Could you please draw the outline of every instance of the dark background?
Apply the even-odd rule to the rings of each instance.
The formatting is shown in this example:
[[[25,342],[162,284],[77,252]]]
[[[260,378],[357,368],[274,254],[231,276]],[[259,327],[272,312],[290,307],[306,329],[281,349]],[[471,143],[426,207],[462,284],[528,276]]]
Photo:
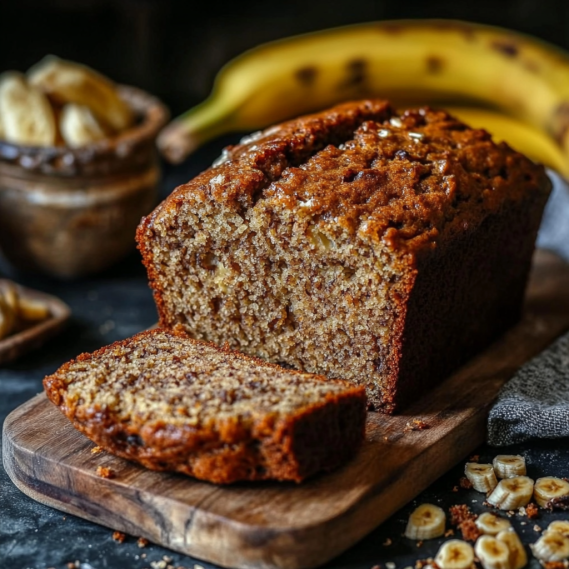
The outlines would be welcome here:
[[[15,69],[24,71],[48,53],[85,63],[119,82],[140,86],[163,99],[175,115],[207,97],[219,67],[244,50],[266,41],[340,25],[377,20],[405,18],[455,18],[496,25],[526,32],[569,50],[569,0],[291,0],[251,0],[229,4],[218,1],[125,0],[0,0],[0,71]],[[71,305],[73,317],[66,331],[39,350],[0,369],[0,424],[10,411],[40,391],[42,378],[72,357],[133,334],[156,322],[155,308],[138,255],[134,252],[129,258],[100,275],[77,282],[59,282],[46,278],[14,274],[19,282],[58,296]],[[143,550],[137,548],[135,535],[121,545],[113,541],[111,530],[40,505],[17,491],[0,465],[0,568],[65,569],[77,559],[79,569],[145,569],[167,555],[175,566],[193,568],[196,561],[151,544]],[[415,543],[401,537],[409,513],[419,502],[433,502],[445,507],[457,503],[469,504],[476,513],[483,510],[474,491],[451,492],[461,474],[462,463],[361,542],[327,565],[325,569],[368,569],[391,560],[400,569],[412,566],[417,559],[434,555],[442,540],[431,541],[419,552]],[[540,441],[499,452],[525,454],[533,478],[544,475],[566,476],[569,462],[569,441],[555,442]],[[208,166],[224,144],[236,141],[236,134],[210,142],[179,167],[166,169],[161,189],[162,195]],[[512,522],[526,543],[534,542],[538,536],[532,525],[516,517]],[[485,446],[480,449],[481,461],[488,461],[498,452]],[[567,517],[558,513],[543,515],[539,522],[544,527],[554,518]],[[541,569],[534,559],[527,569]],[[197,562],[207,569],[214,569],[210,564]]]
[[[405,18],[455,18],[506,27],[531,34],[565,48],[569,48],[569,0],[561,0],[257,0],[235,1],[117,0],[0,0],[0,70],[15,69],[23,71],[48,53],[85,63],[120,82],[139,86],[162,98],[176,114],[207,97],[216,73],[222,65],[243,51],[261,43],[295,34],[366,21]]]

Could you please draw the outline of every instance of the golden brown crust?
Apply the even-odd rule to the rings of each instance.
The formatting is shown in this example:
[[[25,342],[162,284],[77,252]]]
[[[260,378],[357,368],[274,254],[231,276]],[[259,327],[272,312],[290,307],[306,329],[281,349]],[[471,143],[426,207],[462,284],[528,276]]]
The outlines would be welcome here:
[[[307,376],[230,350],[194,340],[179,332],[154,329],[102,348],[91,354],[82,354],[44,379],[44,387],[48,397],[70,420],[78,430],[109,452],[140,463],[150,469],[176,471],[216,483],[229,483],[241,480],[262,480],[269,479],[301,481],[319,471],[333,469],[347,460],[358,448],[364,433],[366,399],[364,390],[342,382],[328,382],[323,376]],[[207,346],[227,358],[234,358],[248,365],[265,369],[279,382],[279,375],[298,376],[300,391],[312,381],[322,382],[340,387],[316,401],[284,415],[267,412],[256,412],[252,404],[253,422],[244,423],[238,416],[193,425],[181,422],[170,416],[143,418],[132,412],[125,416],[124,411],[97,404],[86,404],[81,400],[89,395],[85,389],[80,397],[70,393],[70,384],[82,379],[70,376],[77,372],[78,364],[89,364],[110,355],[117,361],[106,365],[116,368],[128,361],[128,350],[135,345],[148,346],[149,353],[156,352],[157,336],[181,339],[188,347]],[[111,392],[114,386],[104,384],[99,387]],[[81,374],[89,373],[79,365]]]

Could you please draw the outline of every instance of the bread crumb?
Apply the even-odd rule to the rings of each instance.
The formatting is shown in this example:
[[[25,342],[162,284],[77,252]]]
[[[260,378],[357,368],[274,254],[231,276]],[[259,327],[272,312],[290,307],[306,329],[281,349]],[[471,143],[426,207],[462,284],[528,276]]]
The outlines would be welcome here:
[[[99,446],[94,446],[96,447],[91,448],[91,454],[98,454],[102,452],[103,450],[103,448]]]
[[[416,545],[418,548],[422,547],[424,542],[422,541],[424,540],[419,540]]]
[[[114,531],[112,535],[112,539],[120,544],[121,544],[125,541],[126,537],[126,535],[122,532],[118,531]]]
[[[473,486],[471,481],[467,478],[465,477],[461,477],[459,481],[459,484],[460,488],[465,489],[472,489]]]
[[[387,569],[396,569],[396,564],[393,562],[388,562],[385,564],[386,568]]]
[[[392,545],[392,540],[391,538],[387,538],[383,543],[383,546],[387,547]]]
[[[407,422],[403,432],[418,431],[427,429],[431,428],[429,427],[431,426],[422,420],[418,419],[414,419],[414,420]]]
[[[112,469],[108,467],[98,466],[96,470],[96,474],[101,477],[103,478],[110,479],[114,478],[115,474],[113,470]]]
[[[137,540],[137,544],[139,548],[143,548],[147,546],[149,542],[146,538],[142,537],[139,537]]]
[[[452,489],[452,492],[456,492],[454,493],[458,492],[459,488],[458,486],[454,486]]]
[[[539,525],[535,524],[533,527],[533,530],[536,532],[541,532],[542,530],[542,529]]]
[[[462,534],[462,536],[465,541],[470,541],[475,542],[482,534],[478,527],[473,519],[467,519],[461,523],[458,527]]]
[[[531,502],[526,506],[525,510],[526,514],[529,519],[535,519],[539,517],[539,510],[536,504],[532,502]]]
[[[462,504],[460,505],[454,505],[449,508],[450,517],[450,521],[452,525],[459,526],[463,522],[467,520],[475,520],[477,516],[473,514],[468,506]]]
[[[444,537],[448,537],[453,536],[455,532],[453,532],[455,531],[451,528],[444,533]]]

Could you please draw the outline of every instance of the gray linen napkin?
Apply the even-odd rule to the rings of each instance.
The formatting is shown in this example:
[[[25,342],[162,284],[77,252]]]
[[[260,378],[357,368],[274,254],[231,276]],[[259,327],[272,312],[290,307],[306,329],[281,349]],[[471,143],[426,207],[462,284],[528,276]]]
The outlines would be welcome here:
[[[502,389],[488,419],[488,444],[495,446],[504,446],[535,438],[552,438],[569,437],[569,333],[559,339],[550,347],[520,369],[517,373]],[[538,240],[538,246],[552,250],[569,261],[569,188],[559,176],[551,172],[550,176],[554,183],[554,188],[546,209]]]

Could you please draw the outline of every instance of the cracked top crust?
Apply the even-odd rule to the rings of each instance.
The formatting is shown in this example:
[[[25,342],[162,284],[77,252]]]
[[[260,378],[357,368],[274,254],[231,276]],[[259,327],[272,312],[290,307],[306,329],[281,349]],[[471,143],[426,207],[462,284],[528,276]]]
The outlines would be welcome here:
[[[470,128],[445,112],[422,108],[397,112],[384,100],[366,100],[340,105],[323,112],[299,118],[248,137],[239,145],[225,149],[217,164],[174,192],[146,222],[151,225],[155,216],[197,192],[201,199],[208,199],[241,212],[262,201],[265,207],[292,209],[325,223],[331,222],[364,238],[383,241],[393,248],[415,249],[435,242],[441,233],[456,233],[476,226],[490,214],[533,193],[548,193],[551,187],[543,166],[536,164],[504,143],[495,144],[486,131]]]

